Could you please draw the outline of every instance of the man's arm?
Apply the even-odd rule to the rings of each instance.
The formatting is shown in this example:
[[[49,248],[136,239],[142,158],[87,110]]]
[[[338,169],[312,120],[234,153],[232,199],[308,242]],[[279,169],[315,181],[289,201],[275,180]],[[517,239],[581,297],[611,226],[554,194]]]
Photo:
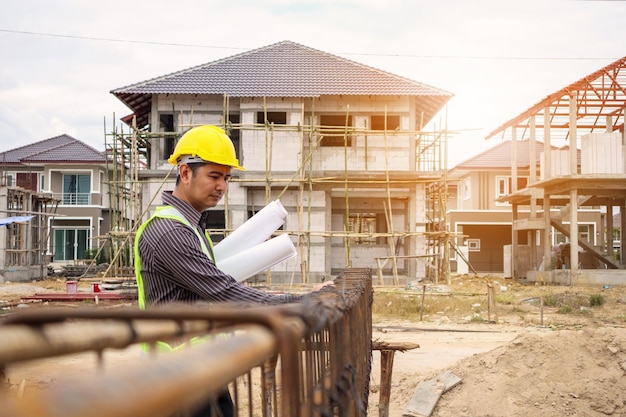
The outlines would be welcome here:
[[[300,297],[287,295],[275,295],[238,283],[234,278],[218,269],[214,263],[203,253],[197,235],[189,227],[175,220],[163,219],[154,219],[141,236],[140,251],[152,251],[152,256],[142,256],[142,260],[151,258],[154,277],[159,280],[165,279],[198,296],[200,299],[213,302],[226,301],[253,302],[271,304],[295,301]]]

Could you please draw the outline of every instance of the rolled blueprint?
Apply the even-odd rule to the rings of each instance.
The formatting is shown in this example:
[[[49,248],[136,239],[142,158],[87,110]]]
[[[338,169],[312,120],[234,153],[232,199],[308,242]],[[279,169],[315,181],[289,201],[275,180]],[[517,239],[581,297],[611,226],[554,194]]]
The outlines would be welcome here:
[[[288,260],[296,255],[296,250],[288,234],[282,234],[274,238],[268,240],[253,247],[222,260],[218,260],[217,265],[220,270],[232,276],[239,282],[241,282],[254,275],[261,272],[282,261]]]
[[[279,200],[274,200],[236,229],[214,247],[215,258],[219,260],[225,260],[232,256],[255,246],[267,240],[284,222],[287,212],[282,205]]]

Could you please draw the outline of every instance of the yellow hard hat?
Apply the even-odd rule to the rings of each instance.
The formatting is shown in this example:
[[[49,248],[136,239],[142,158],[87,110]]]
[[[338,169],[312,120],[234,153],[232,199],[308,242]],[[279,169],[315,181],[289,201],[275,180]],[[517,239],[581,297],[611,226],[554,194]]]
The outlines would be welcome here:
[[[205,125],[191,128],[181,137],[176,146],[173,153],[168,160],[169,163],[176,165],[182,162],[186,163],[199,162],[209,162],[232,167],[236,169],[245,171],[246,169],[239,165],[234,146],[231,140],[220,127],[210,125]]]

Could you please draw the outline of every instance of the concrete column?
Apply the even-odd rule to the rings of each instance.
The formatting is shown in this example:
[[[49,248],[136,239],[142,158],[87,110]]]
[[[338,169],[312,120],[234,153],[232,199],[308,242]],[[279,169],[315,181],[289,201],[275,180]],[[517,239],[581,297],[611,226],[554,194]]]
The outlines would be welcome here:
[[[511,129],[512,129],[511,150],[511,182],[512,188],[509,193],[517,191],[517,131],[514,125]]]
[[[570,267],[572,275],[572,284],[577,283],[576,279],[578,271],[578,263],[579,255],[578,248],[579,244],[578,235],[578,189],[574,189],[570,191],[570,245]]]
[[[626,206],[620,206],[620,232],[621,230],[620,237],[620,265],[626,264],[625,258],[626,256]]]
[[[575,91],[570,95],[569,104],[569,140],[570,144],[569,163],[570,161],[569,168],[570,175],[578,173],[577,152],[577,95]]]
[[[530,117],[530,138],[529,149],[530,153],[529,162],[530,174],[529,180],[531,185],[537,181],[536,175],[536,170],[537,166],[536,157],[536,125],[535,114]]]
[[[512,204],[512,232],[511,230],[512,236],[511,254],[512,272],[512,278],[514,279],[519,276],[517,269],[517,263],[516,261],[519,241],[518,236],[518,232],[515,227],[515,225],[518,220],[519,215],[518,214],[518,204]]]
[[[543,262],[545,271],[550,271],[552,246],[551,231],[550,204],[550,195],[545,194],[543,203],[544,215],[544,242],[543,240],[544,251]]]
[[[547,179],[552,176],[551,169],[551,154],[550,131],[550,108],[545,106],[544,111],[544,173],[544,178]]]
[[[604,232],[604,238],[602,244],[605,249],[610,256],[611,259],[614,259],[613,248],[613,227],[614,229],[613,220],[613,207],[612,203],[608,203],[606,210],[606,228]]]
[[[623,165],[626,174],[626,129],[622,129],[622,145]],[[623,120],[623,126],[626,126],[626,112],[624,112],[624,114],[622,118]]]
[[[407,218],[408,224],[407,229],[411,233],[415,233],[416,229],[417,215],[416,217],[417,210],[423,210],[426,208],[424,207],[417,208],[416,187],[414,184],[410,190],[406,208],[408,214]],[[411,235],[404,241],[407,242],[407,254],[412,255],[417,254],[416,235]],[[407,259],[407,276],[412,278],[417,276],[417,260],[413,259]]]

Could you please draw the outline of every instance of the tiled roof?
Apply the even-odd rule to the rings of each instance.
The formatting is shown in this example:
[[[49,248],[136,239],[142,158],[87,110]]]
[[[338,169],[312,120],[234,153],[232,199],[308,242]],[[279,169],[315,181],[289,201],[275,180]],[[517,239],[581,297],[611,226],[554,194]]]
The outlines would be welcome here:
[[[511,154],[512,150],[511,141],[504,141],[493,147],[465,161],[458,164],[455,168],[464,169],[494,168],[502,168],[511,169]],[[516,148],[518,157],[519,166],[530,167],[530,140],[522,140],[517,142]],[[543,150],[543,142],[536,142],[536,156],[538,160],[540,154]]]
[[[491,148],[467,160],[456,165],[453,170],[468,170],[491,169],[511,169],[512,165],[511,162],[512,144],[512,140],[506,140]],[[530,139],[518,140],[516,144],[516,153],[519,168],[530,168]],[[537,166],[539,166],[540,156],[544,149],[544,143],[536,140],[535,147],[535,158]],[[580,164],[580,151],[578,151],[578,161]],[[555,146],[551,149],[557,149]]]
[[[352,95],[356,96],[373,95],[420,96],[429,101],[424,103],[426,121],[431,119],[453,95],[449,92],[362,64],[289,41],[284,41],[201,65],[110,91],[136,113],[149,111],[147,100],[151,94],[216,94],[234,97],[316,97],[324,95]]]
[[[64,134],[34,143],[0,153],[0,164],[7,165],[11,164],[13,165],[37,163],[105,163],[105,154],[76,139]]]

